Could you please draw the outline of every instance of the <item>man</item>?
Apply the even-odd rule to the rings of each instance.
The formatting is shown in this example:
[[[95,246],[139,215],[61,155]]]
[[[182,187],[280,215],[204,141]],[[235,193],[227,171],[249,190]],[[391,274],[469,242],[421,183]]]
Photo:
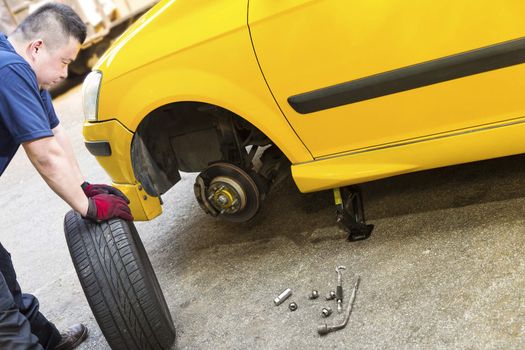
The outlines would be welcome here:
[[[86,36],[86,27],[76,13],[68,6],[59,4],[47,4],[38,9],[24,20],[9,37],[0,33],[0,177],[21,144],[33,165],[52,190],[84,217],[98,221],[118,217],[132,221],[127,199],[120,191],[108,185],[92,185],[84,181],[70,143],[54,112],[50,96],[46,89],[67,77],[68,65],[75,59]],[[83,324],[75,325],[62,335],[40,312],[37,298],[28,294],[22,294],[16,278],[10,255],[0,243],[0,350],[54,349],[58,350],[73,349],[87,337],[87,329]]]

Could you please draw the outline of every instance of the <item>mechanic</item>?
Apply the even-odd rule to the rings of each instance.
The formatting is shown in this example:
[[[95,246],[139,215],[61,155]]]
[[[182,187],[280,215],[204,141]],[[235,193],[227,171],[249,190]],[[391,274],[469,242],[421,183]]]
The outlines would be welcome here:
[[[59,123],[52,104],[48,88],[67,77],[68,65],[75,59],[86,36],[86,26],[75,12],[67,5],[51,3],[39,8],[25,19],[8,38],[0,32],[0,177],[21,144],[30,161],[51,189],[85,218],[99,221],[117,217],[127,220],[132,220],[127,198],[117,189],[107,185],[95,185],[85,182],[64,129]],[[62,334],[40,313],[38,300],[30,294],[22,294],[12,263],[10,255],[0,242],[0,350],[54,349],[59,350],[76,348],[87,336],[87,328],[81,324],[74,325]]]

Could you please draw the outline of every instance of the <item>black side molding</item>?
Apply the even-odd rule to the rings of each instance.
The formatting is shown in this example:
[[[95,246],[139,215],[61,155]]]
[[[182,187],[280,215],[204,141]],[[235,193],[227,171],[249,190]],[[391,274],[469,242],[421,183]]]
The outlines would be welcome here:
[[[85,144],[86,147],[91,154],[95,156],[111,156],[112,153],[110,143],[107,141],[93,141],[95,142],[86,141]]]
[[[297,113],[305,114],[354,103],[396,93],[447,81],[485,72],[515,65],[525,63],[525,37],[469,51],[374,75],[300,94],[289,97],[288,102]]]

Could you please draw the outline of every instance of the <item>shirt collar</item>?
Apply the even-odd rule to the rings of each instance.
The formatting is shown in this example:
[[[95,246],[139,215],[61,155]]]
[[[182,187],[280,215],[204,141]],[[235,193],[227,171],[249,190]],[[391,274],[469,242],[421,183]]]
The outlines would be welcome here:
[[[14,48],[8,40],[6,35],[2,33],[0,33],[0,49],[2,49],[10,51],[16,53],[15,49]]]

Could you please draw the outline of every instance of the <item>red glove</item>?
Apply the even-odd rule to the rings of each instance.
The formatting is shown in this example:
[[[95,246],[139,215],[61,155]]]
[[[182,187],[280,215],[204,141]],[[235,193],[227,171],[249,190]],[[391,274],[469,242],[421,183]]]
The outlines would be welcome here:
[[[85,217],[98,222],[107,220],[118,217],[129,221],[133,220],[130,209],[124,199],[110,194],[98,194],[88,199],[89,202],[88,211]]]
[[[85,181],[81,186],[86,196],[90,198],[99,194],[111,194],[120,197],[125,200],[128,204],[130,203],[129,199],[118,189],[112,186],[107,185],[103,184],[91,184]]]

